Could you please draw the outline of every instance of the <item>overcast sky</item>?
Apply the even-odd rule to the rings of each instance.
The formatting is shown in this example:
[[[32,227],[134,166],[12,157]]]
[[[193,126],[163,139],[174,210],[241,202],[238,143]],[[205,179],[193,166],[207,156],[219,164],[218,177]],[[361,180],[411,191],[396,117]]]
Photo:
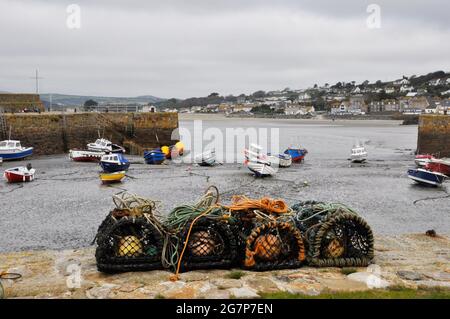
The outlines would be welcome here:
[[[42,93],[120,96],[153,95],[166,98],[200,96],[215,92],[225,95],[230,94],[250,93],[260,89],[306,88],[314,84],[333,83],[338,81],[391,80],[405,75],[420,74],[438,70],[450,71],[450,0],[411,1],[373,0],[328,1],[202,0],[121,1],[117,0],[90,1],[38,0],[0,0],[0,91],[21,92],[34,92],[34,82],[31,78],[37,67],[43,78],[40,82]],[[74,3],[81,7],[81,29],[69,29],[65,23],[68,17],[67,6]],[[381,9],[381,28],[367,28],[367,5],[377,3]]]

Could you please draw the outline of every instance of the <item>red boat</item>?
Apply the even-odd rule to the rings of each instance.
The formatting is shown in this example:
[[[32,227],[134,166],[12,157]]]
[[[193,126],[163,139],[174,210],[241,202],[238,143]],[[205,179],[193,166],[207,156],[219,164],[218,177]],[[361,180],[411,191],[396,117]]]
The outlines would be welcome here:
[[[426,165],[428,163],[433,159],[435,159],[435,157],[433,155],[429,154],[420,154],[415,156],[415,162],[418,167],[422,167]]]
[[[30,167],[18,167],[12,168],[5,170],[4,175],[8,182],[10,183],[29,182],[33,181],[35,172],[35,169],[34,169],[29,166]]]
[[[428,163],[426,163],[425,168],[426,169],[434,172],[438,172],[448,176],[450,176],[450,159],[430,159]]]

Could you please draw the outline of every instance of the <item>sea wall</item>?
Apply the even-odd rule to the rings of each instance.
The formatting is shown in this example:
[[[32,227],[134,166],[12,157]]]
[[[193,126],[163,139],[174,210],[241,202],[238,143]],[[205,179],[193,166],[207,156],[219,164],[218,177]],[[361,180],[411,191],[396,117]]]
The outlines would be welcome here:
[[[450,116],[446,115],[421,115],[419,119],[417,149],[418,153],[424,153],[437,154],[441,157],[450,157]]]
[[[5,114],[7,128],[11,127],[11,139],[21,140],[23,146],[33,146],[36,154],[54,154],[63,153],[73,148],[85,148],[87,143],[92,142],[100,136],[109,139],[113,142],[125,146],[131,154],[141,154],[144,149],[173,144],[171,137],[174,130],[178,128],[178,115],[174,113],[82,113],[60,114],[42,113],[44,114]]]

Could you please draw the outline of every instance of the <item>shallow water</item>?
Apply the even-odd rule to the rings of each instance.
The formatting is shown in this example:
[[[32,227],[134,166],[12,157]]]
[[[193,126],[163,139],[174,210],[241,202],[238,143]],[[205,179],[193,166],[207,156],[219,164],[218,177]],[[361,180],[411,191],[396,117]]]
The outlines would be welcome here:
[[[434,229],[439,233],[450,233],[449,197],[445,198],[449,183],[441,188],[424,188],[416,185],[406,177],[406,169],[412,166],[417,137],[417,126],[400,126],[398,122],[362,121],[331,122],[324,121],[248,120],[203,120],[204,128],[215,127],[222,131],[229,127],[274,127],[280,129],[280,149],[297,142],[309,150],[305,163],[282,169],[272,178],[256,179],[240,164],[226,164],[211,168],[198,167],[194,165],[170,162],[166,165],[154,166],[133,163],[128,173],[129,177],[121,184],[111,187],[101,185],[98,175],[100,168],[97,164],[72,162],[65,156],[36,157],[24,162],[5,162],[0,170],[32,162],[37,171],[36,181],[22,185],[0,182],[0,251],[9,251],[31,249],[59,249],[89,246],[101,221],[113,206],[111,196],[123,189],[163,202],[161,212],[165,213],[178,204],[195,201],[209,185],[217,185],[223,194],[222,201],[226,202],[234,193],[256,197],[265,195],[284,198],[291,204],[299,200],[312,199],[345,203],[357,210],[369,223],[377,234],[389,234],[419,232]],[[368,163],[361,165],[351,165],[347,159],[352,145],[357,140],[366,142],[369,155]],[[192,130],[193,120],[181,120],[180,127]],[[138,157],[129,157],[134,162],[144,162]]]

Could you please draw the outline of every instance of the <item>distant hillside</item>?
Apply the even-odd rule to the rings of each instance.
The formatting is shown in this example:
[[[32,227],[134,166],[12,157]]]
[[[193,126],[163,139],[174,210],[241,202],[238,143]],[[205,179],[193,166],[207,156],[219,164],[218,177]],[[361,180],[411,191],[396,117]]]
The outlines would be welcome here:
[[[72,106],[76,106],[83,105],[86,100],[92,99],[101,104],[123,104],[146,103],[155,103],[160,102],[166,100],[154,96],[148,95],[133,97],[116,97],[94,96],[67,95],[62,94],[40,94],[41,100],[43,100],[45,104],[49,103],[51,95],[52,105]]]

